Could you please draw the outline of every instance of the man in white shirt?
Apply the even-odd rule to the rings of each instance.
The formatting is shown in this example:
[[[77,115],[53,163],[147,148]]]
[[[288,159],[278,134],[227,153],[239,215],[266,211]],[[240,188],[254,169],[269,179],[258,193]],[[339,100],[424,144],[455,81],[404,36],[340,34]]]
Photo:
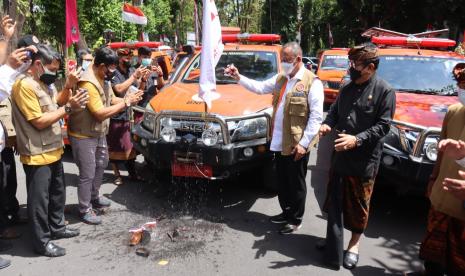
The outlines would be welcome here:
[[[276,216],[271,217],[270,222],[284,224],[283,228],[279,231],[282,235],[292,233],[300,228],[304,212],[307,189],[305,181],[310,148],[317,142],[318,131],[322,121],[324,96],[322,82],[310,71],[303,66],[302,59],[302,50],[296,42],[291,42],[284,45],[281,51],[281,73],[265,81],[256,81],[239,74],[238,69],[232,65],[225,69],[225,73],[236,79],[238,83],[254,93],[261,94],[273,93],[273,109],[271,151],[275,153],[277,165],[278,183],[278,199],[283,212]]]

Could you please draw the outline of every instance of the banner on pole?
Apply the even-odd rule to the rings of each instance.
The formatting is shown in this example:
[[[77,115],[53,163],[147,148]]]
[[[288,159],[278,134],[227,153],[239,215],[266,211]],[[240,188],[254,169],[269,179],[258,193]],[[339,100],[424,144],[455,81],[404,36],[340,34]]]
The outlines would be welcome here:
[[[123,3],[122,14],[122,20],[131,23],[135,24],[146,25],[147,23],[147,18],[141,10],[137,7],[131,5],[127,3]]]
[[[214,0],[203,0],[202,46],[201,53],[201,62],[199,88],[199,96],[206,104],[208,108],[211,108],[211,101],[215,98],[214,94],[216,94],[216,83],[215,68],[223,52],[224,46],[222,42],[221,25],[216,6]]]
[[[66,47],[68,47],[74,43],[78,42],[80,38],[79,27],[78,22],[77,11],[77,7],[76,0],[66,0],[66,27],[65,25],[66,31]]]

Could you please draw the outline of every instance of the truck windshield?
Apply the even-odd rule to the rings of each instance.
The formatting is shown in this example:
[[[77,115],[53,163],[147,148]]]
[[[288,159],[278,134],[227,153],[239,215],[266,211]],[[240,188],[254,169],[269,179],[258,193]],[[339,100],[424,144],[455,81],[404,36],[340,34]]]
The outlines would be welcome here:
[[[348,56],[346,55],[324,55],[322,58],[322,62],[320,67],[319,70],[339,70],[344,71],[348,69],[349,63]]]
[[[418,56],[381,56],[379,67],[377,71],[378,76],[387,81],[392,87],[401,92],[409,92],[425,94],[448,95],[456,95],[455,82],[452,76],[452,69],[458,62],[465,62],[461,59]]]
[[[228,64],[232,64],[239,69],[240,74],[252,79],[260,81],[270,78],[278,73],[277,56],[275,52],[255,51],[224,51],[216,67],[216,79],[218,84],[236,83],[236,81],[230,77],[224,75],[224,70]],[[183,77],[182,81],[189,83],[198,83],[200,76],[200,55],[198,55],[190,65]]]

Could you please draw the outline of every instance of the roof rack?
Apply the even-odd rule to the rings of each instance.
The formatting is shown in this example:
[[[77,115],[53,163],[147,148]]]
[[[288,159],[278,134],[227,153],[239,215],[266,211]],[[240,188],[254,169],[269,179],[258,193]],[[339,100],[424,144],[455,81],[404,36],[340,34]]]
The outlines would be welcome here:
[[[445,29],[439,30],[429,31],[413,34],[407,34],[393,31],[376,27],[372,27],[361,34],[364,37],[371,38],[371,40],[374,44],[386,46],[395,46],[423,48],[443,48],[452,47],[456,45],[456,41],[444,38],[438,38],[441,36],[448,35],[450,29]]]

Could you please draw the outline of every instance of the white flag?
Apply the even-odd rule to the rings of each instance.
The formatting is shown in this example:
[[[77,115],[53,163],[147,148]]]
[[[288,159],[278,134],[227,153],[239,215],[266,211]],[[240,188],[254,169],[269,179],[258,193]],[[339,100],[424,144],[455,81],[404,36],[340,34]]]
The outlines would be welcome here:
[[[215,68],[223,52],[224,46],[222,42],[221,26],[216,6],[214,0],[203,0],[202,46],[201,53],[201,69],[199,87],[199,96],[207,105],[209,109],[211,107],[212,93],[216,93],[216,83]]]

